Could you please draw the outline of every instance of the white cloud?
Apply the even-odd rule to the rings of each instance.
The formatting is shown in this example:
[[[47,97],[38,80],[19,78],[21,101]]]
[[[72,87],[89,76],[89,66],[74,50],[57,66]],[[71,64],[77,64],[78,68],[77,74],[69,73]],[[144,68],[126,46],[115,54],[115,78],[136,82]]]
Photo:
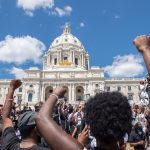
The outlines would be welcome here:
[[[144,68],[141,63],[142,63],[142,58],[136,55],[130,54],[131,55],[126,55],[122,56],[118,55],[119,56],[114,57],[114,61],[113,61],[112,65],[111,65],[104,67],[104,71],[111,77],[133,77],[143,74],[144,70]]]
[[[17,79],[23,79],[21,78],[25,77],[25,73],[23,69],[14,67],[9,71],[9,73],[14,75]]]
[[[48,9],[53,7],[54,5],[54,0],[17,0],[17,5],[18,7],[23,9],[26,13],[27,15],[32,16],[33,16],[34,12],[33,14],[33,11],[40,8],[46,9],[47,8]]]
[[[70,6],[66,6],[62,9],[63,8],[56,7],[54,11],[50,13],[53,15],[55,15],[61,17],[66,16],[70,16],[72,12],[72,7]]]
[[[120,16],[116,14],[114,15],[114,19],[120,19]]]
[[[34,62],[35,63],[41,63],[41,58],[46,48],[44,44],[40,41],[37,39],[30,36],[14,37],[13,37],[9,35],[7,36],[6,36],[5,40],[0,42],[0,62],[13,63],[20,64],[25,63],[25,62],[30,60]]]
[[[82,21],[80,24],[80,27],[84,27],[85,25]]]

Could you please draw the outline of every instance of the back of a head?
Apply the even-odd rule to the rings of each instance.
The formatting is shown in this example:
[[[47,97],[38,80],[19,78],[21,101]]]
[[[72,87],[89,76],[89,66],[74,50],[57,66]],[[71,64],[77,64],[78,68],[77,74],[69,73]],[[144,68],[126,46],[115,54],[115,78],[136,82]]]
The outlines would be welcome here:
[[[23,138],[27,138],[29,135],[30,137],[30,135],[32,131],[35,127],[36,125],[35,120],[36,112],[32,111],[28,111],[24,113],[19,116],[18,120],[18,124],[16,125],[18,125],[18,129],[20,130],[21,135]]]
[[[95,96],[90,98],[87,102],[85,106],[85,116],[87,124],[90,125],[90,129],[92,134],[97,140],[102,142],[105,143],[110,143],[113,141],[118,141],[124,137],[125,133],[129,133],[131,130],[132,124],[131,126],[132,119],[132,115],[131,108],[128,102],[127,98],[120,93],[116,92],[104,92],[102,93],[96,94]]]

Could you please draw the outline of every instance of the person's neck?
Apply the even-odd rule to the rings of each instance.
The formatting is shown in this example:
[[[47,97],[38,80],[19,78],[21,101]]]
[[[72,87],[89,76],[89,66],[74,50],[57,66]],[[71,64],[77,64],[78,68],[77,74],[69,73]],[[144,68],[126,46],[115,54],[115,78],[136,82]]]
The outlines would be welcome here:
[[[20,148],[27,148],[31,147],[35,145],[37,145],[37,141],[34,139],[30,137],[29,138],[23,139],[22,140],[20,144]]]
[[[103,150],[118,150],[118,143],[117,142],[113,142],[108,144],[109,143],[97,142],[98,149],[99,148]]]

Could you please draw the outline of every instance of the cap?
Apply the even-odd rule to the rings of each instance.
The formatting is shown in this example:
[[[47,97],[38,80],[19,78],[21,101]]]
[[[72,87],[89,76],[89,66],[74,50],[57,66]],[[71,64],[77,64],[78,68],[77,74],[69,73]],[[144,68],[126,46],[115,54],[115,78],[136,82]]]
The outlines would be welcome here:
[[[36,125],[35,119],[36,113],[37,112],[32,111],[28,111],[19,116],[18,121],[18,125],[17,123],[19,130],[22,130],[28,127],[29,126]]]

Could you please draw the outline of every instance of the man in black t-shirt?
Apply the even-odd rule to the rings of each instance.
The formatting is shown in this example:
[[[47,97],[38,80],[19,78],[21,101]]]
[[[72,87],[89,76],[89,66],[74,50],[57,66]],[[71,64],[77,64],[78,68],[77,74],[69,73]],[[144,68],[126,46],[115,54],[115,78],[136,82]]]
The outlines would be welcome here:
[[[130,146],[133,147],[134,147],[135,150],[145,150],[145,135],[142,129],[141,123],[140,122],[136,122],[138,123],[135,123],[134,127],[131,132],[129,139]]]
[[[13,98],[14,92],[21,84],[21,81],[19,80],[11,80],[9,88],[8,93],[6,97],[5,104],[3,109],[3,113],[2,117],[3,121],[3,125],[2,142],[2,150],[47,150],[49,149],[40,147],[37,145],[40,139],[40,137],[37,129],[36,128],[35,117],[36,113],[31,111],[26,112],[19,117],[18,122],[18,126],[21,133],[22,138],[21,142],[19,139],[16,135],[13,125],[13,123],[11,119],[10,118],[10,113],[12,109]]]

